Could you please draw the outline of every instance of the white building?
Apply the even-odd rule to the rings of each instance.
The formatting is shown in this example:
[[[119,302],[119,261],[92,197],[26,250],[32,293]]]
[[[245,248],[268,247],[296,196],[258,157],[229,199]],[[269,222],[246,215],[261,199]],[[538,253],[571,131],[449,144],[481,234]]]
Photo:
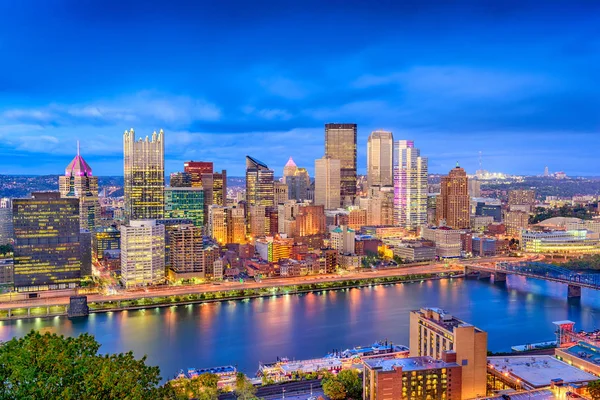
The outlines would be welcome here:
[[[393,136],[391,132],[378,130],[372,132],[368,138],[367,147],[367,172],[368,186],[393,186]]]
[[[127,226],[121,226],[121,279],[124,286],[128,287],[157,284],[165,280],[165,229],[164,225],[157,225],[155,220],[134,220]]]
[[[427,194],[428,162],[426,158],[420,156],[420,150],[414,147],[414,141],[400,140],[394,143],[394,220],[395,224],[407,229],[413,230],[426,224],[427,220]]]
[[[423,239],[434,242],[436,246],[436,255],[442,258],[460,257],[462,248],[461,235],[465,231],[451,229],[447,227],[434,228],[424,227],[421,232]]]
[[[355,231],[345,226],[334,227],[330,232],[331,248],[335,249],[340,253],[345,253],[355,254]]]
[[[341,198],[341,165],[340,160],[333,159],[326,156],[325,157],[315,160],[315,188],[314,203],[317,205],[323,205],[327,209],[335,209],[340,206]]]

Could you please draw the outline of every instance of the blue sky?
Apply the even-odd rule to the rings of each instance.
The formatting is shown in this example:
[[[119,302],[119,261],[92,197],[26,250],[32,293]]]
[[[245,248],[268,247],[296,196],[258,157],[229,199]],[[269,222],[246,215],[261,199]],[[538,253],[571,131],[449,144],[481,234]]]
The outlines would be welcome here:
[[[600,2],[437,1],[199,1],[46,1],[4,0],[0,4],[0,174],[59,174],[75,154],[77,138],[81,141],[82,153],[97,175],[122,175],[122,131],[133,127],[139,136],[165,129],[167,172],[180,171],[184,160],[213,160],[217,169],[227,168],[230,175],[242,175],[246,153],[264,161],[279,174],[290,155],[312,173],[315,158],[323,156],[323,125],[327,122],[358,122],[359,174],[366,170],[366,140],[372,129],[391,129],[395,139],[412,139],[430,161],[430,172],[447,172],[458,161],[471,173],[478,167],[478,151],[482,152],[484,169],[526,174],[542,174],[545,165],[575,175],[600,175],[597,159],[600,142]]]

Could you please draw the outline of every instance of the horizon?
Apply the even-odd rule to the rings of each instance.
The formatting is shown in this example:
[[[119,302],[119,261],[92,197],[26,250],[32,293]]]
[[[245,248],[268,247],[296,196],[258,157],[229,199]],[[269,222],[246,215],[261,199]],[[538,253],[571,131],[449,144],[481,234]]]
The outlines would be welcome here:
[[[295,3],[230,1],[211,4],[184,1],[174,4],[134,1],[124,4],[114,1],[85,4],[63,1],[37,4],[34,10],[24,2],[0,3],[0,15],[11,16],[0,24],[0,49],[11,56],[11,62],[0,65],[0,173],[11,175],[58,175],[76,154],[76,140],[81,141],[81,153],[98,176],[123,176],[122,132],[133,127],[140,138],[162,128],[165,132],[165,174],[183,170],[184,160],[214,161],[215,170],[226,169],[231,176],[244,176],[244,155],[254,156],[279,173],[290,156],[314,177],[314,160],[324,155],[324,124],[335,121],[358,123],[358,174],[366,174],[366,137],[375,129],[391,130],[395,140],[411,139],[429,161],[430,173],[445,174],[458,162],[471,174],[478,170],[481,151],[484,170],[531,176],[543,174],[544,167],[573,176],[598,176],[595,149],[600,145],[597,83],[600,46],[596,17],[600,5],[581,2],[508,2],[483,4],[472,0],[449,5],[433,1],[414,4],[345,2],[342,8],[336,3]]]

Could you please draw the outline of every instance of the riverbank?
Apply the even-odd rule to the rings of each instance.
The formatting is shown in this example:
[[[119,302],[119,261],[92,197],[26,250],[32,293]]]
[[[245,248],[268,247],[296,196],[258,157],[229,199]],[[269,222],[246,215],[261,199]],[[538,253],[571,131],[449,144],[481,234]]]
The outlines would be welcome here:
[[[418,282],[428,280],[462,277],[461,271],[450,271],[446,272],[413,274],[401,274],[390,276],[355,279],[339,279],[312,283],[271,286],[268,281],[262,282],[261,286],[241,289],[219,290],[213,287],[210,291],[205,288],[194,293],[155,296],[149,295],[144,295],[134,298],[115,300],[89,301],[88,304],[90,313],[100,313],[176,306],[183,305],[229,301],[236,301],[255,298],[270,297],[355,288],[359,288],[380,285]],[[48,304],[41,306],[17,306],[0,310],[0,320],[13,320],[35,318],[47,318],[67,315],[67,306],[63,305]]]

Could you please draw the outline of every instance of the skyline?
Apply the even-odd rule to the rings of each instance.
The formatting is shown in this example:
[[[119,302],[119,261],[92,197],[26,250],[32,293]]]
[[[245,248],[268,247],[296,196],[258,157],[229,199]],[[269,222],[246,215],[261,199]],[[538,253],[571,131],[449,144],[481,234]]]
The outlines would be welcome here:
[[[243,176],[246,154],[263,161],[279,176],[290,155],[314,177],[314,161],[324,155],[324,123],[358,123],[358,173],[366,174],[367,135],[378,129],[392,131],[396,140],[412,140],[429,162],[430,173],[447,173],[458,161],[471,175],[478,167],[479,150],[483,155],[483,169],[514,174],[542,175],[545,166],[572,175],[598,176],[594,150],[600,143],[599,93],[595,88],[600,49],[594,9],[600,10],[600,5],[577,3],[501,3],[484,5],[464,1],[451,7],[431,2],[419,6],[385,2],[376,4],[344,3],[345,8],[333,3],[313,7],[262,1],[251,6],[242,2],[164,4],[134,1],[125,5],[111,1],[96,5],[64,1],[51,4],[36,4],[35,11],[22,2],[0,4],[0,20],[0,51],[11,56],[11,62],[0,65],[0,174],[59,174],[76,153],[76,141],[81,140],[81,152],[98,176],[123,175],[122,132],[133,127],[139,137],[165,129],[165,174],[183,170],[184,160],[214,161],[215,169],[227,169],[230,176]]]

